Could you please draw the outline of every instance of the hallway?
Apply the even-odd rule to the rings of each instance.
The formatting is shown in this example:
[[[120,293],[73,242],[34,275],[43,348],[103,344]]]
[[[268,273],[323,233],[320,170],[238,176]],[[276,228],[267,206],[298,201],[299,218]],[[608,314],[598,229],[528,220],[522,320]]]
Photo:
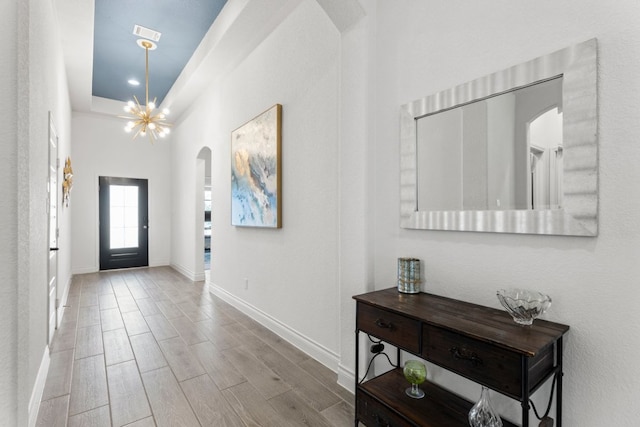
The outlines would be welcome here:
[[[203,282],[192,283],[167,266],[74,276],[63,321],[55,336],[51,351],[51,362],[38,417],[38,426],[220,426],[348,426],[353,424],[353,396],[336,383],[336,374],[298,350],[236,309],[207,292]]]

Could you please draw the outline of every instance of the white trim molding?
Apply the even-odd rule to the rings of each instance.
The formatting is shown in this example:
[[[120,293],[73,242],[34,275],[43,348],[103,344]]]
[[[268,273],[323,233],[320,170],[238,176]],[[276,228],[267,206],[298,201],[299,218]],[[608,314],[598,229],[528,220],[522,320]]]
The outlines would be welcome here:
[[[212,283],[207,283],[209,292],[225,301],[245,314],[258,322],[308,355],[329,368],[334,372],[338,372],[339,364],[339,355],[274,318],[268,314],[263,312],[257,308],[233,295],[224,289]],[[339,382],[343,387],[344,383]]]
[[[349,369],[343,364],[339,364],[338,369],[338,384],[355,395],[355,373],[353,370]]]
[[[170,267],[177,271],[181,274],[186,277],[190,280],[195,282],[204,281],[206,277],[204,272],[200,273],[196,273],[178,264],[172,263],[171,262]]]
[[[29,403],[28,414],[28,423],[29,427],[35,427],[42,397],[49,369],[50,361],[50,351],[48,346],[46,346],[43,355]]]
[[[57,317],[58,315],[57,324],[59,325],[61,324],[66,308],[66,306],[71,285],[72,285],[72,280],[73,276],[70,276],[65,287],[62,295],[59,299],[59,305],[57,311]]]

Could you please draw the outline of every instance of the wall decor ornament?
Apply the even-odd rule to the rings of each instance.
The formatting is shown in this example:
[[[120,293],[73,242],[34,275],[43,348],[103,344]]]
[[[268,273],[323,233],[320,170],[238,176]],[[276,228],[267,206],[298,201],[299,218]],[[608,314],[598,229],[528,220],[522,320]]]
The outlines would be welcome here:
[[[69,206],[70,193],[72,188],[73,180],[73,172],[70,157],[67,157],[63,171],[63,181],[62,185],[63,189],[63,202],[65,207]]]
[[[282,107],[278,103],[232,132],[231,151],[231,209],[232,225],[239,226],[273,228],[281,228],[282,207],[281,196],[282,164],[281,157],[281,135]]]

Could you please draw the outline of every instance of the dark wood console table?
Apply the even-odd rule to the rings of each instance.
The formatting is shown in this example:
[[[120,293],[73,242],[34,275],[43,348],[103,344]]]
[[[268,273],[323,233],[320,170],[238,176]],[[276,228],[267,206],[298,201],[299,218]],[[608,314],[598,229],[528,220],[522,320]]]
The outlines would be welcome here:
[[[562,337],[569,330],[568,326],[538,319],[532,326],[520,326],[504,311],[425,293],[413,294],[399,293],[395,287],[352,297],[357,301],[356,316],[356,397],[355,426],[360,422],[368,426],[385,426],[468,427],[468,413],[474,403],[460,397],[435,384],[426,382],[421,385],[427,396],[422,399],[413,399],[406,396],[404,390],[409,385],[403,376],[400,364],[400,349],[408,352],[467,378],[520,402],[522,407],[522,427],[529,427],[529,398],[544,382],[556,376],[556,426],[561,427],[562,403]],[[386,373],[365,381],[360,379],[359,364],[359,336],[361,332],[397,347],[397,367]],[[503,420],[504,427],[516,427],[511,423]]]

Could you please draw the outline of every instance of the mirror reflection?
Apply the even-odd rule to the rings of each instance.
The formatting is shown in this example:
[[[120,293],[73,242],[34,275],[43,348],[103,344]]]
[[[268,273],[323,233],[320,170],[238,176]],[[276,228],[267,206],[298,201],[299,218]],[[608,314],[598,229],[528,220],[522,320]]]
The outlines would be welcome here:
[[[509,233],[577,236],[596,236],[598,232],[598,130],[597,87],[597,40],[591,39],[409,102],[400,107],[400,227],[411,229]]]
[[[416,118],[417,211],[537,210],[558,209],[563,208],[563,134],[562,75],[548,80],[432,114]]]

